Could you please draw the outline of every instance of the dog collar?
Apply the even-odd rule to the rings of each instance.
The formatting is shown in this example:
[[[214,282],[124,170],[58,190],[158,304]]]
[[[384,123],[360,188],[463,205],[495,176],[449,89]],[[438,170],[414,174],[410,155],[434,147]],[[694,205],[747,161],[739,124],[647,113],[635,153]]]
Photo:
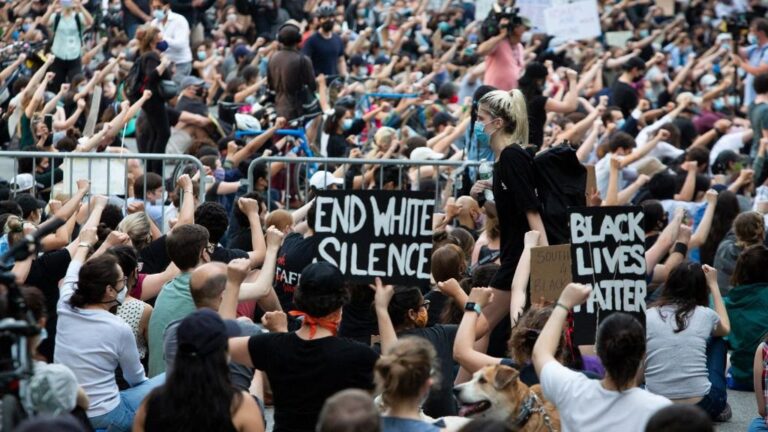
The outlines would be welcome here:
[[[516,417],[513,421],[513,425],[520,428],[524,426],[528,421],[532,415],[534,411],[533,409],[536,402],[537,397],[534,393],[530,392],[527,398],[524,400]]]
[[[552,426],[549,415],[534,392],[530,391],[527,398],[523,402],[517,416],[512,423],[516,428],[522,428],[529,420],[533,414],[537,412],[541,413],[545,425],[549,432],[556,432]]]

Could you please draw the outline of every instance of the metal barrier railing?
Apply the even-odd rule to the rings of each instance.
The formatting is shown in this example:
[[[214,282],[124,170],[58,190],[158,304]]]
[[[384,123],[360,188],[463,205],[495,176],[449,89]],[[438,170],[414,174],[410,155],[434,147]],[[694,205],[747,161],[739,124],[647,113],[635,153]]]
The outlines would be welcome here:
[[[433,176],[423,177],[420,169],[414,170],[413,179],[408,179],[420,186],[423,180],[434,180],[434,187],[436,203],[440,203],[441,192],[449,177],[454,181],[453,196],[457,196],[459,191],[462,187],[462,177],[466,167],[478,167],[483,161],[422,160],[336,158],[271,156],[254,159],[248,167],[247,190],[252,193],[255,183],[255,168],[260,164],[265,164],[267,171],[267,192],[265,196],[268,207],[271,205],[273,176],[271,174],[271,163],[282,163],[286,165],[275,177],[283,176],[284,181],[282,188],[281,200],[287,209],[292,198],[296,198],[301,202],[306,202],[310,186],[310,178],[315,169],[333,172],[341,167],[344,174],[342,178],[346,179],[346,174],[352,166],[369,166],[378,170],[375,174],[377,179],[376,183],[380,189],[384,187],[384,167],[398,167],[397,184],[398,189],[403,189],[405,179],[403,175],[404,170],[423,167],[434,167],[436,171]],[[444,178],[441,171],[445,169],[452,169],[451,173]],[[340,185],[343,189],[347,184],[345,179],[345,185]]]
[[[58,184],[64,187],[57,192],[73,195],[75,191],[75,181],[82,178],[88,179],[91,183],[91,194],[101,194],[110,197],[125,195],[122,199],[123,210],[127,213],[128,199],[128,181],[129,161],[137,159],[142,166],[142,172],[147,173],[147,161],[161,161],[162,196],[165,197],[167,193],[165,179],[171,177],[176,181],[185,165],[194,164],[199,171],[199,201],[204,202],[206,193],[206,178],[204,166],[198,159],[190,155],[172,154],[110,153],[89,153],[18,151],[0,151],[0,178],[5,178],[10,182],[17,174],[28,173],[34,176],[49,175],[51,180],[42,185],[44,189],[49,189],[52,197]],[[164,231],[166,206],[162,205],[159,230]],[[48,168],[43,172],[38,171],[38,161],[48,159]],[[2,159],[12,159],[12,169],[3,165]],[[143,182],[143,197],[147,198],[147,182]],[[23,162],[27,165],[23,171],[18,170]],[[11,196],[15,196],[16,191],[11,187]],[[176,164],[165,164],[172,161]],[[110,161],[117,160],[117,164]]]

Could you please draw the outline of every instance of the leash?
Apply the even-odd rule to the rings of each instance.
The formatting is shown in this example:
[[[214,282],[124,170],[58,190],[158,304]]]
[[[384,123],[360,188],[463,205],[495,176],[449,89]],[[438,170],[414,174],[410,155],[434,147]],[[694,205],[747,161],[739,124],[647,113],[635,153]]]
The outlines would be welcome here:
[[[515,419],[512,421],[512,425],[518,428],[522,428],[529,420],[533,414],[537,413],[541,414],[548,432],[558,432],[552,425],[551,418],[536,394],[532,391],[529,391],[529,395],[524,401]]]

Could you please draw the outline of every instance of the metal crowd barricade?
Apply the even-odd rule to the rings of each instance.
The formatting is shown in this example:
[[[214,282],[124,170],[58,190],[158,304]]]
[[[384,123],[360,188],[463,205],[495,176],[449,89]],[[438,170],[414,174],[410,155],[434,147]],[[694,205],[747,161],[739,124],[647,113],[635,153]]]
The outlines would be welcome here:
[[[93,184],[97,182],[106,182],[106,196],[111,197],[109,180],[112,176],[112,164],[106,164],[106,179],[93,177],[99,173],[92,173],[93,162],[104,160],[123,160],[125,176],[123,180],[125,195],[122,199],[123,210],[127,213],[127,209],[129,160],[138,160],[142,165],[143,172],[147,173],[147,161],[161,161],[162,183],[162,191],[163,197],[167,196],[165,179],[170,177],[176,180],[181,174],[184,167],[189,164],[193,165],[200,171],[199,186],[199,201],[204,202],[206,193],[205,185],[207,180],[203,164],[196,158],[190,155],[174,154],[111,153],[94,153],[7,151],[0,151],[0,177],[10,182],[19,172],[20,160],[31,161],[31,170],[23,171],[36,176],[37,161],[48,158],[50,182],[41,186],[50,190],[53,197],[54,187],[57,183],[54,169],[59,168],[66,165],[71,176],[69,185],[63,185],[66,189],[61,191],[71,196],[76,192],[74,182],[79,179],[74,177],[73,168],[74,160],[79,159],[88,160],[87,179]],[[158,228],[164,232],[165,218],[165,205],[161,213],[161,224]],[[147,196],[147,183],[143,182],[143,197]],[[2,159],[12,159],[12,170],[9,164]],[[11,196],[15,196],[16,192],[11,188]],[[54,167],[54,160],[61,160],[60,165],[57,161]],[[171,160],[174,164],[165,164]]]
[[[403,185],[403,171],[416,167],[434,167],[438,172],[430,178],[435,182],[435,202],[439,205],[442,189],[450,176],[454,182],[452,194],[455,198],[462,187],[463,176],[467,167],[478,167],[483,161],[420,160],[388,159],[371,159],[339,158],[271,156],[254,159],[250,164],[248,170],[247,188],[250,193],[254,190],[255,180],[255,167],[261,163],[265,164],[267,171],[268,191],[272,191],[271,163],[282,163],[286,165],[276,176],[285,176],[285,182],[282,192],[281,200],[287,209],[294,194],[290,192],[293,186],[300,195],[298,200],[306,203],[309,190],[310,168],[317,166],[321,170],[333,172],[338,167],[343,167],[344,179],[349,169],[348,165],[366,166],[364,165],[379,166],[376,174],[378,188],[383,188],[384,182],[384,167],[393,166],[398,167],[398,190],[411,189]],[[416,170],[416,183],[421,185],[422,181],[421,170]],[[265,198],[269,209],[272,201],[272,193],[266,193]],[[444,177],[439,168],[451,168],[452,172]]]

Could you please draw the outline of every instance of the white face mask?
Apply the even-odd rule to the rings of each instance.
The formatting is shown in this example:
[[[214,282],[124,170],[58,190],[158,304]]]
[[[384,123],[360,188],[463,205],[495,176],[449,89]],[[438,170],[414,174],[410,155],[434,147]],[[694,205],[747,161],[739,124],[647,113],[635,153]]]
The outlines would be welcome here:
[[[117,296],[115,300],[118,304],[118,305],[122,305],[125,301],[127,293],[127,286],[124,286],[122,290],[117,293]]]

